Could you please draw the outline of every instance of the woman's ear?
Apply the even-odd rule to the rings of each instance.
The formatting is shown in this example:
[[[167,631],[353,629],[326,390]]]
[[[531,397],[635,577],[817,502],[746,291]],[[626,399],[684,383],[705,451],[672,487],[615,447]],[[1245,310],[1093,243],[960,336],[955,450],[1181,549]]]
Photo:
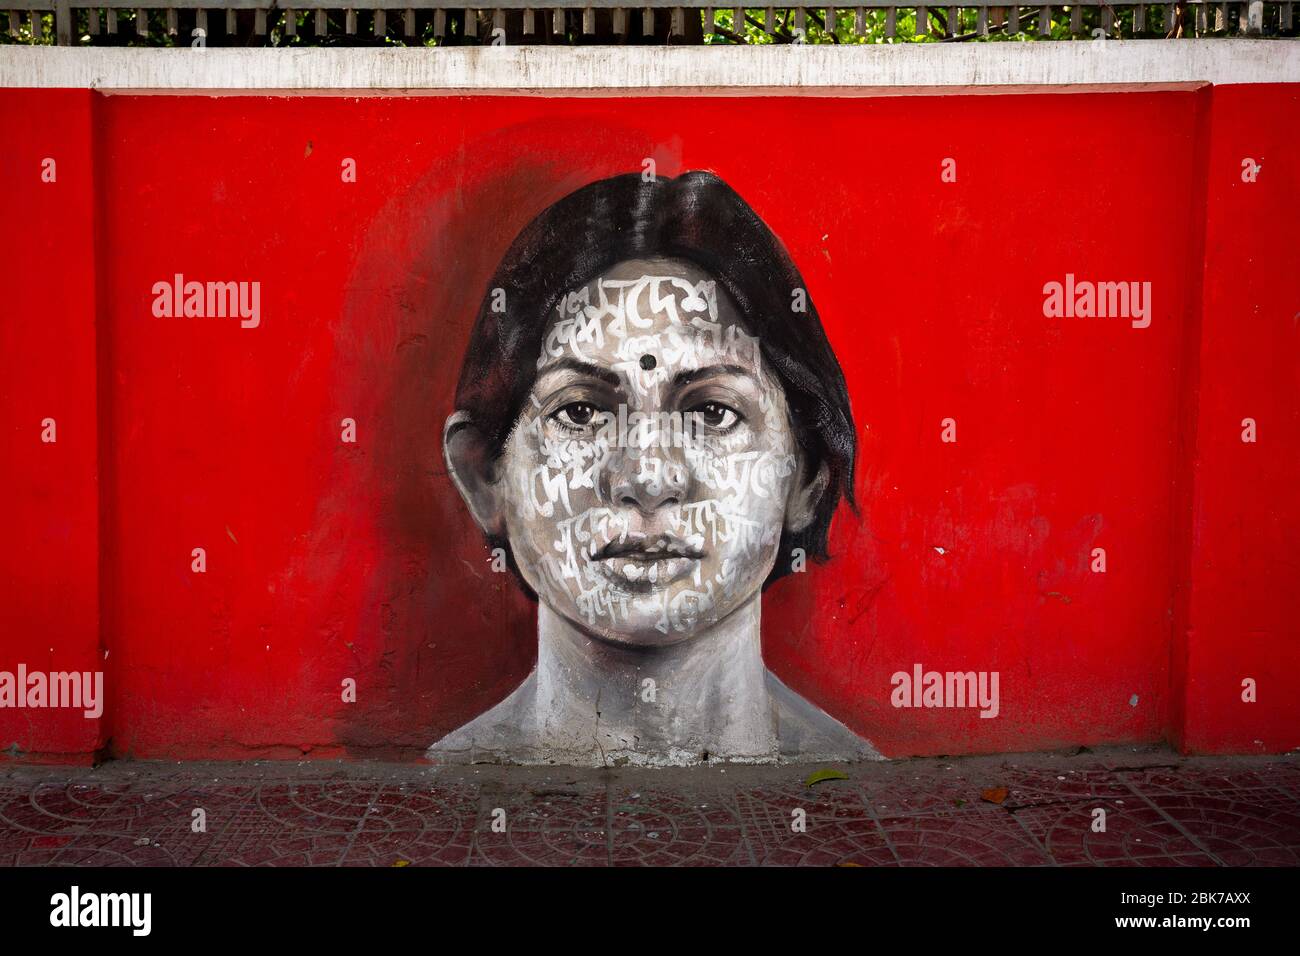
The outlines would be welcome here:
[[[444,457],[452,479],[480,529],[487,535],[497,535],[503,532],[504,522],[498,486],[494,478],[493,462],[484,436],[467,411],[457,411],[448,417],[444,427],[443,442]]]
[[[785,530],[789,533],[798,533],[809,527],[816,518],[817,508],[829,484],[829,467],[825,461],[820,462],[814,473],[810,473],[806,455],[801,453],[797,455],[798,463],[787,499],[784,524]]]

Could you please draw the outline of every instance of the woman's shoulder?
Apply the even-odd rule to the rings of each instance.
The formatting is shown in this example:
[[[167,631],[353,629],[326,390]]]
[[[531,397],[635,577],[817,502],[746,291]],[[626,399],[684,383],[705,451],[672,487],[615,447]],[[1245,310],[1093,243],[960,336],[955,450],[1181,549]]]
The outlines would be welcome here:
[[[511,694],[494,706],[438,740],[426,752],[428,757],[441,763],[513,763],[530,762],[519,758],[528,750],[531,742],[528,738],[535,686],[535,671],[519,685]]]
[[[504,700],[434,743],[426,753],[435,762],[457,764],[480,763],[538,764],[559,763],[581,765],[603,762],[565,737],[543,740],[536,722],[536,684],[534,672]],[[777,760],[786,763],[883,759],[870,743],[794,691],[768,670],[765,675],[772,707]]]
[[[766,676],[770,696],[773,702],[777,725],[776,729],[780,758],[784,762],[851,761],[883,759],[882,755],[865,739],[784,684],[773,672],[767,669]]]

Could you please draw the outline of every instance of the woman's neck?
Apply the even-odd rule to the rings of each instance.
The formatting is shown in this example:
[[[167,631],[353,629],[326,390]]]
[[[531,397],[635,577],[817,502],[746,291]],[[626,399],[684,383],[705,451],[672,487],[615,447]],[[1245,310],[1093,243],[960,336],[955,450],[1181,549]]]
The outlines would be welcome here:
[[[628,754],[635,761],[637,754],[726,754],[735,757],[770,755],[776,743],[776,722],[761,654],[759,594],[709,630],[667,647],[632,647],[596,640],[543,604],[539,605],[539,647],[533,714],[549,735],[558,734],[575,742],[591,739],[604,755]]]

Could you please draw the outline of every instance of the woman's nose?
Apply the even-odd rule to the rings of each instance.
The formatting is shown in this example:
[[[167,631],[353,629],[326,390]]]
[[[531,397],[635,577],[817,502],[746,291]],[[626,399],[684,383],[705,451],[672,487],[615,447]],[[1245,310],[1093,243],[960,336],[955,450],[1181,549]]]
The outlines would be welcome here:
[[[610,498],[616,506],[635,508],[650,516],[660,509],[680,505],[686,497],[687,479],[685,464],[663,454],[625,449],[610,476]]]

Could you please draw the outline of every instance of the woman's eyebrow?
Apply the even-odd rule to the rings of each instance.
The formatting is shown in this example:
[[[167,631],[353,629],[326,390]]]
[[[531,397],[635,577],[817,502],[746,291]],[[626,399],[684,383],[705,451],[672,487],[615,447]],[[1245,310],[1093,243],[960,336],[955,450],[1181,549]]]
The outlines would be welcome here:
[[[623,384],[620,376],[612,370],[591,363],[565,357],[548,364],[539,370],[539,376],[561,371],[569,371],[595,378],[617,387]]]
[[[754,378],[752,371],[742,366],[731,364],[721,364],[692,369],[687,369],[677,373],[673,379],[673,388],[680,388],[690,384],[700,379],[715,375],[730,374]]]

